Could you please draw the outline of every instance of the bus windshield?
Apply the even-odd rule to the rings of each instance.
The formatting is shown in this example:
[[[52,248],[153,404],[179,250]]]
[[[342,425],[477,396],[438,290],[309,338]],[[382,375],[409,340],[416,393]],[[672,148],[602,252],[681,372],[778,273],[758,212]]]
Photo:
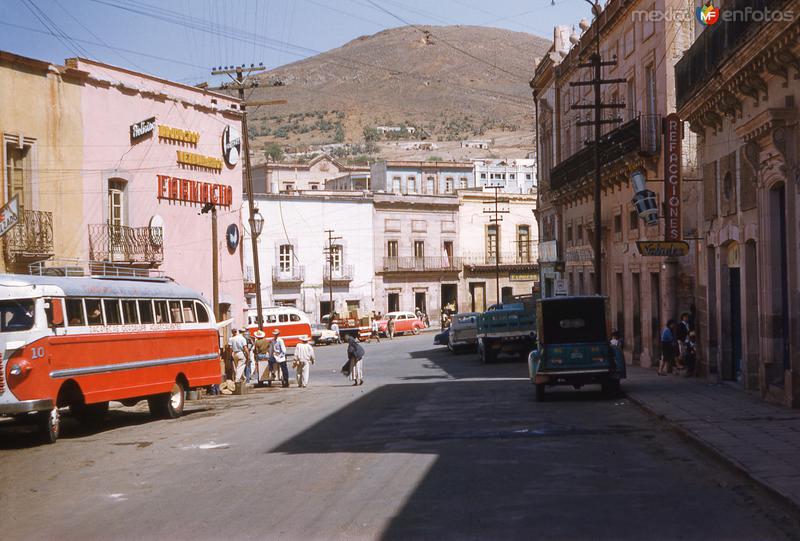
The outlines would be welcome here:
[[[17,300],[10,300],[0,301],[0,332],[13,332],[30,330],[34,324],[34,303],[33,299],[19,299]]]

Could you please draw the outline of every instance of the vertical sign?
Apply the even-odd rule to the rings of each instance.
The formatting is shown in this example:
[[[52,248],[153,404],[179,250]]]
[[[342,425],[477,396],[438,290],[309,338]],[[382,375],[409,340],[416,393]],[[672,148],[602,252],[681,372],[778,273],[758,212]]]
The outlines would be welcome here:
[[[664,118],[664,134],[665,192],[666,213],[665,241],[678,241],[682,240],[681,205],[681,122],[676,113],[672,113]]]

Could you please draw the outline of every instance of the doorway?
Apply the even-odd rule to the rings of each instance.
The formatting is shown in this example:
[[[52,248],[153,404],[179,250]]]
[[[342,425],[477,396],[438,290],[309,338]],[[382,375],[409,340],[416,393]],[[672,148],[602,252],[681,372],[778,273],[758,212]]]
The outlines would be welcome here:
[[[387,298],[387,304],[388,312],[396,312],[400,310],[400,301],[399,297],[400,297],[399,293],[388,293]]]
[[[331,310],[331,305],[330,301],[320,301],[320,319],[324,316],[330,314]]]
[[[731,378],[737,381],[741,381],[742,337],[742,328],[741,324],[742,320],[741,310],[740,267],[729,268],[730,329],[730,346],[731,350],[730,369]]]
[[[423,314],[427,314],[426,297],[426,292],[422,291],[423,292],[415,292],[414,296],[415,298],[415,312],[418,308]]]
[[[633,315],[633,336],[633,359],[636,363],[640,363],[640,356],[642,349],[641,298],[641,282],[639,273],[632,273],[632,293]]]
[[[485,283],[482,282],[478,283],[470,283],[471,307],[471,312],[483,312],[486,310],[485,295]]]
[[[506,303],[511,301],[513,296],[513,288],[511,287],[502,287],[501,290],[501,301],[502,303]]]
[[[660,330],[662,326],[660,313],[661,305],[660,273],[650,273],[650,280],[651,292],[650,296],[651,300],[651,363],[654,364],[659,361],[660,349]]]
[[[441,309],[443,313],[446,311],[453,313],[458,312],[457,292],[458,284],[441,284]]]

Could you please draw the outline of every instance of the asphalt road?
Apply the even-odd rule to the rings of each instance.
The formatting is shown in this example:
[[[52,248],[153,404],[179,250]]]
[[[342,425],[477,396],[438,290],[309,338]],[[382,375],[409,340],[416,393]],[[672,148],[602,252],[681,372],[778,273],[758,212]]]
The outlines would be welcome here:
[[[320,347],[308,389],[263,388],[242,397],[212,397],[187,404],[187,415],[175,421],[152,421],[144,407],[114,408],[102,429],[87,430],[65,417],[61,439],[54,445],[36,445],[27,428],[0,424],[0,535],[5,540],[184,539],[438,539],[787,539],[800,536],[797,515],[624,399],[607,399],[592,390],[551,392],[546,403],[535,403],[524,365],[513,361],[483,367],[472,353],[455,356],[432,344],[431,334],[366,345],[365,385],[354,388],[337,372],[345,357],[344,346]]]

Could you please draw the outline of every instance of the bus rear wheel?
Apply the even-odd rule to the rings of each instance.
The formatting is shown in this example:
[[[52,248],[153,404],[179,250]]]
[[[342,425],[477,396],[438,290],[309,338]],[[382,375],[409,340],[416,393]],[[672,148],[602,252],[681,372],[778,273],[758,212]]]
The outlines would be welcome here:
[[[183,413],[185,401],[185,390],[184,385],[178,381],[174,383],[172,390],[168,393],[153,396],[147,399],[150,412],[156,417],[174,419],[180,417]]]
[[[60,416],[58,408],[56,406],[51,410],[37,412],[37,422],[39,435],[43,442],[50,444],[55,443],[58,438],[60,431]]]

